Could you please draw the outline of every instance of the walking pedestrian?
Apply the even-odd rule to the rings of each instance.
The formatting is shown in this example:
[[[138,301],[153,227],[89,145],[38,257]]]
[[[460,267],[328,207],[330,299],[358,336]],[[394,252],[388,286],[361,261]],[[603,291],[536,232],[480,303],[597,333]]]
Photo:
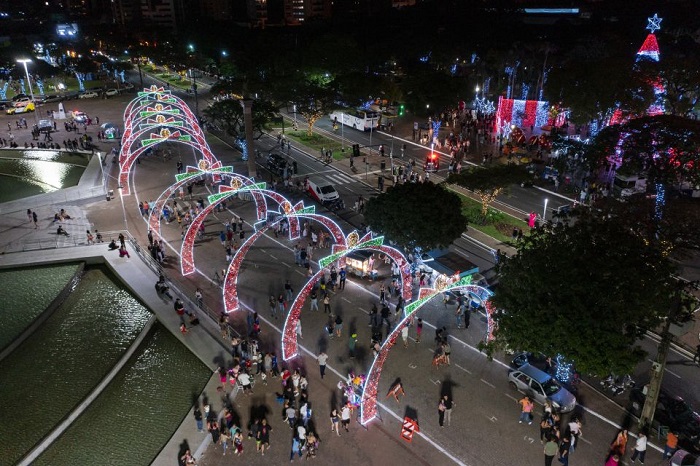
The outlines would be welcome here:
[[[28,218],[28,222],[31,223],[32,221],[32,210],[28,208],[26,213]]]
[[[343,321],[340,315],[337,315],[334,321],[335,334],[339,339],[342,335]]]
[[[408,346],[409,327],[408,325],[404,325],[404,326],[401,330],[401,335],[403,342],[404,348],[407,348]]]
[[[324,309],[324,313],[326,313],[331,314],[330,299],[329,295],[326,293],[323,299]]]
[[[196,423],[198,432],[203,432],[203,417],[198,403],[197,403],[194,408],[194,416]]]
[[[243,437],[242,433],[240,429],[236,429],[234,434],[233,437],[233,444],[236,451],[236,453],[239,457],[242,454],[243,450]]]
[[[700,361],[700,344],[698,344],[696,348],[696,351],[693,360],[694,363],[699,363]]]
[[[315,289],[312,289],[310,293],[310,310],[312,311],[316,310],[317,311],[319,310],[318,305],[318,298],[317,293]]]
[[[444,398],[441,397],[439,401],[438,408],[438,420],[440,428],[444,427],[445,412],[446,410],[445,402]]]
[[[621,459],[625,455],[626,451],[626,447],[628,440],[628,431],[625,429],[621,429],[618,433],[614,441],[611,446],[611,454],[617,454]]]
[[[552,437],[548,437],[547,441],[544,446],[544,460],[545,466],[551,466],[554,458],[558,451],[558,446]]]
[[[339,272],[339,290],[343,290],[345,289],[346,279],[347,273],[344,267],[341,267],[340,271]]]
[[[570,437],[565,436],[562,441],[559,447],[559,461],[563,466],[568,466],[570,447]]]
[[[336,432],[338,436],[340,436],[339,429],[339,416],[338,412],[336,408],[332,408],[330,415],[331,425],[331,432],[335,431]]]
[[[35,226],[35,230],[36,229],[38,228],[38,218],[36,212],[33,211],[32,214],[32,220]],[[98,236],[99,238],[99,235]],[[699,347],[700,349],[700,346]]]
[[[423,322],[421,318],[417,318],[416,329],[416,343],[420,343],[421,341],[422,332],[423,328]]]
[[[617,466],[619,465],[620,457],[618,454],[612,454],[608,459],[605,464],[605,466]]]
[[[284,285],[284,289],[286,294],[286,300],[288,301],[292,301],[293,295],[293,290],[291,284],[289,280],[286,280]]]
[[[357,335],[358,334],[355,333],[351,334],[348,343],[349,351],[349,355],[350,359],[354,359],[357,340]]]
[[[323,380],[325,373],[327,361],[329,357],[325,352],[321,351],[321,353],[317,356],[317,360],[319,365],[320,375]]]
[[[296,323],[296,329],[295,329],[297,337],[300,339],[303,339],[301,321],[301,319],[298,319]]]
[[[640,432],[637,437],[635,445],[633,449],[633,453],[630,459],[631,459],[632,463],[635,463],[637,458],[639,458],[641,464],[644,465],[645,456],[647,448],[647,438],[645,432]]]
[[[663,454],[663,459],[671,458],[677,449],[678,445],[678,440],[679,440],[677,432],[673,431],[669,431],[667,435],[666,442]]]
[[[350,432],[348,427],[350,423],[351,413],[350,408],[348,404],[346,404],[342,409],[341,414],[341,418],[342,424],[346,432]]]
[[[280,293],[280,294],[277,300],[278,302],[278,307],[281,314],[284,315],[285,313],[285,298],[283,293]]]
[[[267,419],[263,418],[257,434],[256,441],[257,450],[261,452],[262,456],[264,456],[264,452],[267,446],[268,451],[270,446],[270,432],[273,428],[267,424]]]
[[[445,409],[445,420],[447,421],[447,425],[450,426],[451,424],[451,416],[452,408],[454,407],[454,403],[450,395],[446,394],[443,397]]]
[[[520,423],[526,422],[531,425],[532,423],[532,411],[534,407],[533,403],[528,396],[524,396],[524,397],[520,399],[517,403],[521,406],[521,411],[520,415],[519,422]]]

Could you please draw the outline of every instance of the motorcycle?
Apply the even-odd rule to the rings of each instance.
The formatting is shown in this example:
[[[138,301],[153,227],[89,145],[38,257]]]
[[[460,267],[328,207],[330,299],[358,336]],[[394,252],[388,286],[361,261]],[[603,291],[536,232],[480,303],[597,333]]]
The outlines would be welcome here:
[[[601,380],[600,384],[604,390],[609,390],[612,394],[614,396],[621,394],[627,390],[633,388],[636,384],[629,373],[621,378],[613,374],[609,374],[607,377]]]

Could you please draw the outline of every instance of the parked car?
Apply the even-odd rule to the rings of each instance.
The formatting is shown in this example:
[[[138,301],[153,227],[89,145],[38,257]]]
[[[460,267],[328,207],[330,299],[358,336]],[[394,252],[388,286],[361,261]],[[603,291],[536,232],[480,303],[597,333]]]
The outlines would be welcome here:
[[[25,106],[32,101],[30,97],[24,97],[17,99],[18,100],[13,99],[13,106],[16,107],[21,107]]]
[[[281,155],[273,153],[270,153],[267,160],[267,169],[274,174],[278,176],[283,176],[288,164],[286,159]]]
[[[32,102],[27,102],[26,105],[18,106],[14,106],[6,110],[6,114],[10,115],[13,114],[18,114],[35,111],[35,104]]]
[[[509,373],[509,385],[513,388],[522,392],[529,396],[535,401],[542,404],[548,400],[552,403],[553,408],[557,411],[564,413],[573,411],[576,405],[576,397],[566,389],[559,384],[559,382],[550,375],[529,364],[525,364],[519,368]]]
[[[64,98],[60,96],[55,94],[50,94],[52,95],[48,95],[42,96],[40,101],[43,103],[61,102]]]
[[[38,129],[41,131],[48,131],[50,132],[53,128],[53,123],[51,120],[47,119],[40,119],[38,123]]]
[[[111,88],[113,89],[108,89],[105,93],[105,95],[108,97],[117,96],[121,93],[116,89]]]
[[[93,91],[88,91],[79,95],[79,98],[82,99],[95,98],[99,97],[98,93]]]
[[[27,99],[30,97],[26,94],[21,93],[19,94],[15,94],[17,95],[13,96],[12,101],[13,103],[18,101],[24,98],[28,98]]]
[[[679,437],[679,446],[694,453],[700,453],[700,414],[693,409],[683,398],[673,395],[662,389],[659,393],[656,410],[654,416],[654,422],[658,423],[662,426],[666,426],[671,430],[677,432]],[[631,407],[628,409],[636,416],[640,416],[646,397],[642,388],[636,388],[631,391],[630,395]]]

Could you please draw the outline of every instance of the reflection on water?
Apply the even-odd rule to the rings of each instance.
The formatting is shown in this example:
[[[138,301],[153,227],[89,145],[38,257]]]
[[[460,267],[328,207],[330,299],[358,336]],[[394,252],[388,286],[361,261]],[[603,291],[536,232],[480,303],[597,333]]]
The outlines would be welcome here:
[[[68,187],[77,185],[89,161],[88,155],[82,154],[49,150],[4,150],[0,151],[0,203],[33,195],[49,192]]]
[[[77,288],[54,314],[30,337],[0,363],[1,382],[0,387],[0,399],[4,400],[2,416],[0,416],[0,439],[13,439],[3,447],[3,463],[12,464],[24,455],[86,396],[114,365],[142,329],[151,314],[126,291],[118,287],[103,270],[95,268],[86,272]]]
[[[200,394],[212,372],[171,334],[158,324],[154,329],[125,367],[92,405],[34,464],[39,465],[81,465],[98,464],[102,466],[149,465],[171,437],[192,405],[192,396]]]
[[[38,315],[42,313],[68,283],[74,275],[78,268],[79,264],[68,264],[40,267],[30,267],[12,270],[0,270],[0,281],[3,291],[3,301],[8,304],[0,307],[0,349],[4,348],[25,330]]]

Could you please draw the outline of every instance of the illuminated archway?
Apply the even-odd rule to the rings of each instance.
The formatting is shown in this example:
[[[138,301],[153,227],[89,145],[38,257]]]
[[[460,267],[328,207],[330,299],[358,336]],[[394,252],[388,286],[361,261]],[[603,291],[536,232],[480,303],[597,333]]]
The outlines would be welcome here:
[[[150,147],[165,141],[178,141],[189,145],[200,152],[205,160],[212,166],[217,163],[217,159],[211,151],[195,116],[185,102],[164,89],[154,85],[139,92],[137,97],[128,104],[124,113],[125,128],[122,138],[122,142],[119,158],[120,171],[119,182],[122,189],[122,194],[131,194],[129,174],[137,158]],[[132,151],[133,144],[150,131],[150,138],[141,141],[141,147]]]
[[[358,232],[353,232],[348,235],[346,243],[334,245],[332,254],[319,260],[319,271],[314,274],[296,297],[287,315],[282,335],[282,354],[283,360],[287,361],[298,355],[298,343],[296,331],[296,326],[307,298],[315,284],[320,278],[325,268],[337,261],[343,266],[345,257],[352,252],[362,250],[373,250],[380,251],[388,255],[399,267],[401,271],[401,277],[402,295],[406,300],[410,300],[412,296],[412,282],[410,276],[410,267],[404,256],[397,249],[383,245],[383,237],[372,238],[371,232],[360,238]]]
[[[409,324],[412,315],[432,298],[442,293],[450,291],[464,291],[480,300],[486,309],[488,326],[486,338],[491,340],[492,332],[492,317],[493,309],[489,299],[492,295],[491,291],[483,287],[471,284],[471,275],[451,282],[447,280],[438,281],[435,288],[421,288],[418,299],[404,308],[404,317],[386,338],[373,362],[363,387],[360,423],[365,425],[377,416],[377,392],[382,370],[390,349],[394,346],[401,332],[402,328]]]

